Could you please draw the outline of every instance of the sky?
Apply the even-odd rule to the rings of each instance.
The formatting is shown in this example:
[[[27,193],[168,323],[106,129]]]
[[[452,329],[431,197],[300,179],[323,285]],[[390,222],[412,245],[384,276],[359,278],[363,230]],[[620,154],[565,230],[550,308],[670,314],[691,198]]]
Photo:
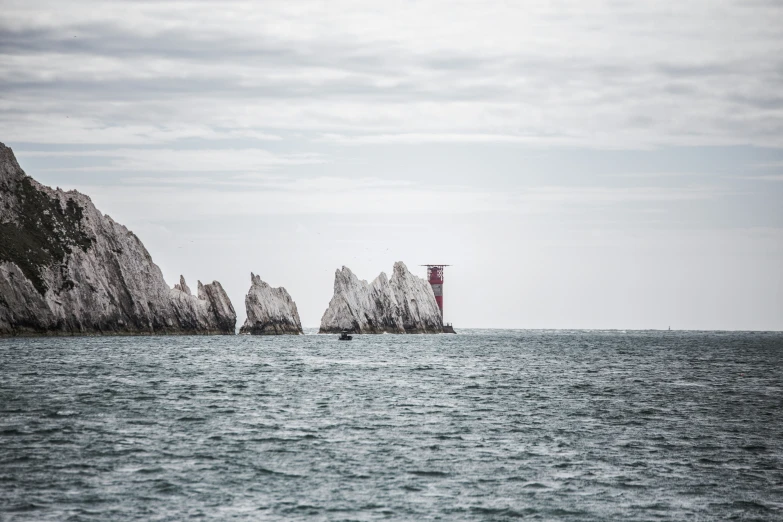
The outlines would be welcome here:
[[[344,265],[368,282],[400,260],[422,277],[425,263],[445,263],[445,320],[460,328],[557,328],[783,330],[783,2],[772,0],[397,1],[71,1],[0,0],[0,141],[13,148],[23,170],[43,183],[89,194],[98,208],[139,235],[171,286],[184,274],[188,282],[220,280],[234,304],[241,326],[251,270],[273,286],[284,286],[296,301],[304,327],[317,327],[332,295],[334,271]]]

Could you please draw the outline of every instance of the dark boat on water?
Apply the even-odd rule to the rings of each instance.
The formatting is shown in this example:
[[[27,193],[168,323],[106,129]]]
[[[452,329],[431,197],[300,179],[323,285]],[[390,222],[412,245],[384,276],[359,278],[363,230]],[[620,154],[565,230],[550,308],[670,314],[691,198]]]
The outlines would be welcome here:
[[[348,330],[342,330],[342,331],[338,340],[344,341],[348,341],[352,340],[352,336],[350,335]]]

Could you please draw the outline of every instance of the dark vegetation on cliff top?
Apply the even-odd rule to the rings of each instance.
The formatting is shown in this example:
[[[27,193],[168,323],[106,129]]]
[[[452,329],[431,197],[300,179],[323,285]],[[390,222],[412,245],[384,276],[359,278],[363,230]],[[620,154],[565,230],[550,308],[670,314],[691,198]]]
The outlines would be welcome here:
[[[41,275],[41,270],[56,263],[62,263],[75,247],[87,252],[94,241],[85,231],[82,225],[83,215],[83,208],[72,199],[68,199],[64,210],[59,200],[36,188],[29,177],[24,177],[18,182],[16,195],[20,204],[19,223],[0,223],[0,261],[9,261],[15,263],[32,283],[41,295],[44,295],[48,287]],[[6,201],[15,195],[5,188],[2,195]]]

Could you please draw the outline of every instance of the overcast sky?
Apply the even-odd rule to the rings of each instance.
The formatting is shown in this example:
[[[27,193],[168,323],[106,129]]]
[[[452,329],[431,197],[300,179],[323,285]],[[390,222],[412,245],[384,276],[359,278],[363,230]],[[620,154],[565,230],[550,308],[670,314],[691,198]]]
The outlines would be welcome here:
[[[189,282],[219,280],[228,291],[242,324],[251,270],[274,286],[285,286],[297,302],[304,326],[317,326],[332,294],[334,270],[344,265],[369,281],[400,259],[423,277],[422,263],[449,263],[444,290],[446,318],[458,327],[575,328],[783,329],[783,2],[778,0],[522,1],[364,1],[164,2],[0,0],[0,140],[13,148],[25,172],[44,183],[87,193],[100,209],[139,235],[172,286],[183,273]]]

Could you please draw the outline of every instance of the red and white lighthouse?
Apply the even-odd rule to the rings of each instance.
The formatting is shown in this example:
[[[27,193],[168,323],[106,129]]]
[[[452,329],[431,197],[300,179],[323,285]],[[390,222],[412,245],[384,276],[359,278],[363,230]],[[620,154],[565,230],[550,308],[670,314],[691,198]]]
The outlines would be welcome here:
[[[441,314],[441,318],[443,318],[443,294],[444,272],[444,267],[451,265],[435,264],[429,264],[421,266],[427,266],[427,275],[428,281],[431,285]]]

